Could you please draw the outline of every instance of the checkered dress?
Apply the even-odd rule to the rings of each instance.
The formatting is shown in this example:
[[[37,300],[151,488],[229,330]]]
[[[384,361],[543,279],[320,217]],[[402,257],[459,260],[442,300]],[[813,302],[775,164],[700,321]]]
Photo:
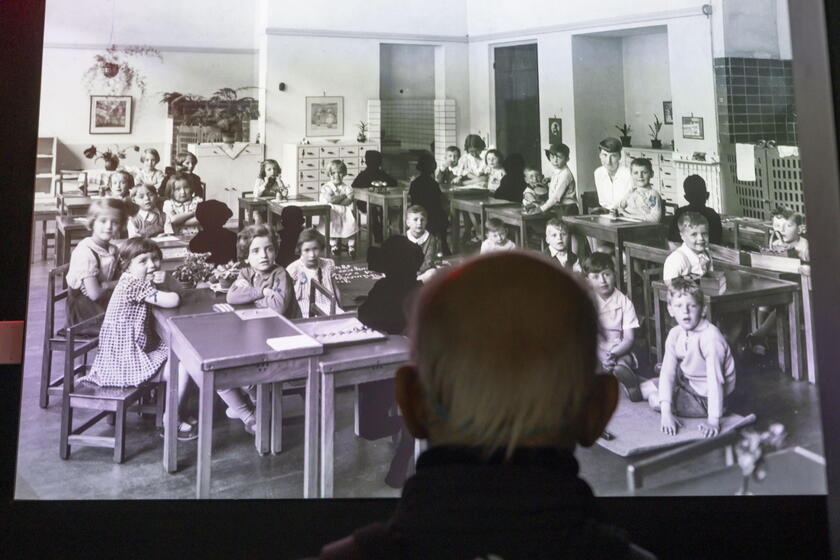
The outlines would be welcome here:
[[[100,333],[99,348],[90,373],[81,379],[101,386],[125,387],[138,385],[152,378],[168,358],[168,347],[151,329],[148,320],[148,305],[144,300],[158,291],[147,281],[141,281],[125,272],[117,284],[108,306]]]

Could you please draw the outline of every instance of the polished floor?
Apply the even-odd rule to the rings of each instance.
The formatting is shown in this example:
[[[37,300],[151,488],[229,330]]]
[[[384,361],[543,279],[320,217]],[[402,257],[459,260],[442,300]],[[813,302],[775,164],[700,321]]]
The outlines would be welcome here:
[[[166,499],[193,498],[195,490],[195,442],[179,443],[179,472],[170,475],[162,469],[162,440],[152,421],[131,414],[127,429],[127,459],[122,465],[113,464],[110,449],[84,447],[74,448],[69,461],[58,458],[60,404],[54,397],[49,408],[39,409],[37,396],[43,340],[46,277],[53,258],[47,262],[40,260],[40,253],[33,255],[28,315],[15,498],[36,500],[111,499]],[[303,434],[302,400],[296,394],[284,397],[283,451],[277,455],[258,456],[253,446],[253,438],[245,433],[240,422],[225,418],[221,407],[215,417],[211,494],[215,498],[302,498]],[[799,446],[822,455],[817,388],[803,381],[796,382],[775,368],[748,364],[739,368],[737,394],[732,409],[741,414],[756,413],[759,428],[780,421],[790,433],[785,446]],[[373,441],[357,438],[353,432],[354,392],[344,390],[337,395],[335,451],[335,498],[399,496],[399,492],[383,483],[394,448],[389,438]],[[626,460],[596,446],[578,451],[582,474],[600,496],[626,494]],[[650,488],[723,467],[723,453],[718,451],[649,477],[644,484]],[[734,494],[736,489],[720,488],[720,494]],[[53,362],[54,371],[61,367],[59,355]],[[32,247],[40,247],[38,238]]]

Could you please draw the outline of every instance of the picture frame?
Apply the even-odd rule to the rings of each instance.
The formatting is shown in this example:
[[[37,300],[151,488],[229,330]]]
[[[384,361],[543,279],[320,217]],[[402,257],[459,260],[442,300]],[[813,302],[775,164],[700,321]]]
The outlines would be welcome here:
[[[549,144],[557,144],[562,143],[562,119],[554,117],[548,119],[549,124],[548,128],[549,132]]]
[[[662,106],[663,104],[663,124],[673,124],[673,112],[672,101],[663,101]]]
[[[132,96],[121,96],[91,95],[90,101],[89,134],[130,134],[132,127],[133,100]]]
[[[682,117],[682,137],[688,139],[697,139],[701,140],[704,139],[704,134],[703,117],[698,117],[691,116],[687,117]]]
[[[344,101],[343,96],[306,96],[306,137],[341,137],[344,133]]]

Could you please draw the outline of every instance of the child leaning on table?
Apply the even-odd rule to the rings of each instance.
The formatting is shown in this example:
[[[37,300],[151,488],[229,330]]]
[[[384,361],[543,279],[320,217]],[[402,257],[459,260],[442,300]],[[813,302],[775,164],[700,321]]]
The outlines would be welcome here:
[[[522,201],[524,213],[532,214],[542,212],[541,208],[548,200],[549,189],[544,182],[544,178],[541,172],[535,168],[527,165],[524,169],[524,175],[526,187],[523,193],[523,197]]]
[[[704,318],[704,301],[702,292],[696,280],[678,276],[668,286],[667,302],[668,312],[678,324],[670,330],[666,340],[664,356],[659,378],[646,381],[640,385],[640,392],[654,410],[661,411],[661,430],[668,434],[676,434],[681,425],[676,417],[697,418],[708,418],[698,427],[705,437],[713,437],[720,433],[720,419],[726,411],[726,399],[735,389],[735,369],[733,357],[726,339],[717,327]]]
[[[702,214],[695,212],[686,212],[678,218],[678,227],[683,244],[666,257],[663,269],[663,279],[665,283],[669,283],[676,277],[693,275],[691,276],[702,277],[713,269],[712,260],[708,251],[709,241],[709,227],[707,219]]]
[[[459,166],[459,162],[461,157],[461,151],[458,146],[452,145],[445,150],[445,159],[444,164],[437,169],[435,176],[435,180],[442,186],[453,186],[460,185],[463,179],[461,170]]]
[[[334,281],[333,274],[335,266],[334,260],[321,256],[325,251],[325,237],[312,227],[301,232],[297,244],[297,252],[301,256],[287,267],[287,271],[293,282],[296,298],[303,317],[310,317],[311,304],[315,306],[324,314],[330,314],[330,299],[320,291],[314,290],[314,301],[312,301],[312,288],[311,281],[315,280],[324,288],[335,296],[336,300],[340,302],[340,292],[338,286]],[[337,305],[334,314],[343,313],[342,309]]]
[[[616,287],[615,269],[612,257],[608,254],[596,252],[584,261],[583,268],[587,280],[594,293],[599,315],[598,357],[601,372],[614,374],[628,398],[635,403],[642,400],[637,373],[638,362],[632,351],[635,338],[634,330],[640,326],[632,301]]]

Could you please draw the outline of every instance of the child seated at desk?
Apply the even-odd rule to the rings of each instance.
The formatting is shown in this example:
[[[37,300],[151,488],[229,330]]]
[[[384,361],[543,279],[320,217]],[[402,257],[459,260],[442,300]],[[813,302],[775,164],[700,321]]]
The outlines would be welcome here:
[[[491,193],[495,193],[497,191],[506,172],[503,165],[502,153],[496,149],[489,149],[485,154],[485,170],[488,176],[487,188]]]
[[[640,385],[641,394],[653,409],[661,412],[661,430],[668,434],[675,435],[681,425],[677,417],[708,419],[698,427],[705,437],[715,437],[720,431],[720,419],[726,411],[726,399],[735,389],[735,364],[729,345],[720,330],[704,318],[704,298],[696,280],[680,277],[675,279],[668,285],[667,302],[668,311],[678,324],[670,330],[666,341],[664,356],[659,378],[646,381]]]
[[[634,330],[640,326],[634,305],[626,295],[616,288],[615,269],[612,257],[608,254],[596,252],[584,261],[583,269],[589,284],[594,292],[599,314],[599,332],[597,353],[601,372],[614,374],[621,386],[631,401],[636,402],[641,401],[642,397],[636,372],[639,366],[636,358],[632,351],[635,338]]]
[[[426,225],[428,217],[426,210],[421,206],[417,205],[413,205],[406,210],[406,237],[413,243],[419,246],[423,250],[424,259],[418,273],[417,279],[423,282],[427,281],[436,271],[435,263],[441,250],[440,242],[438,238],[434,236],[426,229]]]
[[[150,185],[141,184],[131,188],[131,197],[134,213],[128,218],[127,229],[129,238],[142,236],[147,237],[153,237],[164,233],[165,215],[157,208],[158,198],[154,188]]]
[[[580,273],[581,267],[578,257],[572,250],[571,245],[571,237],[568,225],[558,218],[552,218],[547,223],[545,229],[545,239],[547,247],[544,254],[553,260],[557,262],[564,268]]]
[[[310,317],[312,306],[316,307],[324,314],[330,314],[331,303],[329,298],[320,291],[314,290],[314,302],[312,298],[312,291],[311,280],[315,280],[333,295],[339,303],[341,294],[333,279],[335,264],[333,260],[322,256],[326,244],[324,236],[312,228],[302,231],[298,239],[297,248],[300,257],[287,267],[287,271],[293,282],[297,301],[303,317]],[[337,304],[334,314],[343,313],[342,309]]]
[[[419,174],[411,183],[408,194],[408,204],[422,206],[428,213],[428,229],[431,234],[439,239],[444,254],[449,254],[449,249],[446,237],[449,223],[448,215],[443,203],[443,196],[437,182],[434,178],[436,162],[432,154],[428,152],[424,152],[419,156],[416,168]]]
[[[486,239],[482,243],[480,251],[481,254],[497,251],[509,251],[516,248],[515,244],[511,240],[507,238],[507,232],[505,224],[497,218],[491,218],[486,221],[485,228]]]
[[[617,206],[620,215],[645,221],[657,223],[661,221],[663,214],[663,207],[660,194],[652,188],[650,181],[653,176],[652,164],[648,158],[634,158],[631,163],[631,173],[633,180],[633,187],[619,202]]]
[[[352,187],[343,183],[343,179],[347,174],[347,168],[343,161],[336,159],[330,162],[328,169],[330,180],[321,186],[320,201],[330,203],[330,247],[333,255],[338,255],[340,250],[339,241],[343,239],[347,245],[348,254],[351,258],[355,257],[355,235],[357,231],[357,225],[353,207],[354,192]],[[319,222],[318,231],[325,235],[325,224]]]
[[[698,175],[690,175],[683,181],[684,198],[688,201],[688,205],[680,207],[676,210],[669,224],[668,239],[671,250],[676,249],[682,242],[677,224],[680,217],[687,212],[696,212],[705,216],[709,224],[709,242],[718,245],[722,244],[722,225],[720,215],[713,209],[705,205],[709,195],[704,178]]]
[[[194,194],[188,177],[181,173],[176,173],[171,180],[173,185],[172,198],[163,202],[163,212],[166,218],[164,228],[166,233],[193,237],[199,230],[199,223],[195,216],[196,208],[202,200]]]
[[[712,260],[708,250],[708,222],[702,214],[695,212],[686,212],[680,216],[677,224],[683,243],[666,258],[663,269],[663,281],[668,284],[677,277],[688,276],[702,277],[713,269]]]
[[[457,146],[453,145],[446,148],[444,164],[440,166],[436,172],[435,179],[441,186],[447,187],[460,185],[462,182],[461,168],[459,167],[459,163],[461,156],[461,150]]]
[[[283,182],[281,176],[282,171],[278,162],[273,159],[265,159],[260,165],[260,170],[252,192],[252,198],[272,197],[284,200],[288,198],[288,188]],[[250,222],[259,224],[267,221],[266,211],[251,210]]]
[[[142,151],[140,160],[143,167],[136,170],[134,174],[134,180],[135,184],[148,184],[154,186],[156,190],[160,190],[164,179],[164,173],[155,167],[160,161],[159,151],[153,148],[148,148]]]
[[[545,153],[553,168],[552,176],[549,182],[547,199],[540,206],[540,212],[553,212],[559,216],[580,214],[578,203],[575,179],[567,165],[570,154],[568,146],[562,143],[557,144],[551,144]]]
[[[175,158],[175,167],[166,167],[165,176],[161,193],[164,199],[168,199],[172,197],[172,176],[177,172],[184,174],[190,182],[192,189],[196,196],[203,199],[205,196],[203,184],[200,177],[193,172],[197,164],[197,157],[189,151],[180,151]]]
[[[527,165],[524,170],[524,175],[526,187],[523,193],[523,213],[530,214],[541,213],[542,207],[548,199],[549,189],[544,182],[544,178],[541,172],[535,168]]]
[[[482,138],[476,134],[470,134],[465,138],[464,153],[458,161],[459,174],[462,179],[462,184],[467,184],[485,188],[488,173],[485,167],[485,163],[481,158],[481,152],[486,149],[486,145]]]
[[[132,190],[135,186],[135,182],[133,176],[127,171],[123,170],[119,170],[112,173],[108,178],[108,184],[106,189],[104,184],[100,189],[100,195],[119,199],[126,203],[130,203],[132,198],[131,194]]]

